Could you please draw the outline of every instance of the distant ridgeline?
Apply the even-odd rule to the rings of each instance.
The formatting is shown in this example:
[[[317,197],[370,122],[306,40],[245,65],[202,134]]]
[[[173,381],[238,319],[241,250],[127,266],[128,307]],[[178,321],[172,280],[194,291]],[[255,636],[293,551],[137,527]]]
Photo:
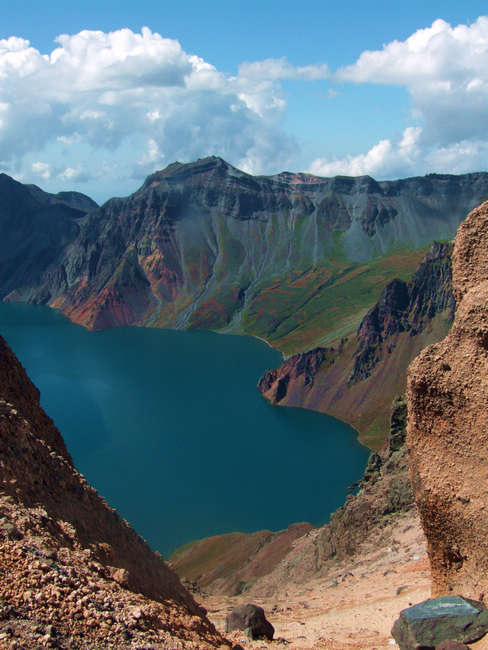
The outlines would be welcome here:
[[[287,355],[325,346],[325,350],[299,362],[307,368],[301,385],[291,376],[267,377],[262,389],[272,401],[325,410],[356,425],[373,447],[384,434],[392,393],[378,396],[378,380],[403,390],[403,368],[425,343],[446,333],[438,314],[448,323],[453,308],[445,294],[449,273],[448,248],[437,248],[422,266],[424,274],[435,268],[443,285],[441,299],[433,298],[432,280],[409,280],[434,240],[451,240],[464,216],[488,196],[488,174],[436,175],[380,183],[367,176],[324,178],[303,174],[282,173],[274,176],[252,176],[235,169],[220,158],[212,157],[188,164],[175,163],[149,177],[138,191],[126,198],[113,198],[100,207],[79,193],[48,194],[0,174],[0,299],[47,304],[62,311],[72,320],[92,329],[132,324],[185,329],[196,328],[259,336]],[[340,396],[330,394],[330,382],[338,379],[330,369],[340,373]],[[381,295],[380,307],[363,319]],[[431,292],[425,306],[421,295],[424,289]],[[422,343],[412,343],[422,333]],[[371,416],[379,408],[379,419]],[[360,410],[367,404],[366,417]]]

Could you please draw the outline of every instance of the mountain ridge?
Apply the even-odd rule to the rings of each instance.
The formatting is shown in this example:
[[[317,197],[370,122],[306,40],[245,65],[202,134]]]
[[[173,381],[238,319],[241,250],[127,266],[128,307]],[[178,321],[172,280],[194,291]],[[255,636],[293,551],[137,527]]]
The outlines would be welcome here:
[[[23,267],[18,256],[0,270],[0,298],[47,304],[64,312],[70,319],[91,329],[133,324],[159,327],[207,329],[258,336],[286,354],[303,351],[328,341],[332,342],[353,331],[389,281],[396,277],[405,280],[422,259],[422,251],[435,239],[450,239],[466,212],[488,196],[488,174],[481,172],[459,176],[435,175],[390,181],[376,181],[368,176],[323,178],[286,172],[271,176],[252,176],[233,167],[220,158],[210,157],[191,163],[174,163],[148,177],[139,190],[125,198],[113,198],[78,219],[64,220],[60,227],[60,236],[39,259],[17,241],[10,249],[22,248]]]
[[[0,299],[46,304],[63,312],[73,321],[91,329],[130,325],[188,329],[204,329],[257,336],[287,356],[284,366],[261,380],[260,391],[274,403],[312,408],[345,420],[359,431],[362,442],[378,450],[387,431],[389,406],[394,396],[403,392],[406,366],[425,344],[441,339],[450,324],[452,308],[435,304],[436,281],[442,293],[448,279],[443,270],[444,243],[429,254],[426,244],[439,235],[449,239],[468,210],[488,193],[488,173],[480,172],[458,176],[437,174],[394,181],[376,181],[369,176],[324,178],[287,172],[272,176],[252,176],[213,156],[189,164],[175,163],[149,176],[138,191],[125,198],[114,198],[84,213],[59,203],[59,195],[48,195],[3,176],[0,183],[0,234],[4,231],[4,247],[0,244]],[[54,219],[35,213],[15,221],[1,192],[6,183],[30,205],[34,200],[56,211]],[[408,291],[418,282],[417,293],[429,289],[431,314],[413,313],[420,308]],[[423,258],[437,278],[408,282]],[[402,324],[389,315],[397,300],[399,310],[406,309]],[[367,253],[367,262],[347,257],[352,245],[357,259]],[[416,327],[416,318],[428,322],[428,327]],[[77,194],[74,201],[90,207]],[[379,246],[384,254],[372,255]]]
[[[455,296],[459,303],[455,324],[445,343],[428,348],[411,366],[409,397],[415,413],[409,428],[409,445],[413,460],[413,487],[429,542],[429,553],[434,572],[434,592],[443,593],[455,588],[468,588],[470,597],[484,598],[485,580],[472,572],[471,556],[484,564],[485,539],[466,540],[466,521],[486,528],[480,504],[485,496],[476,481],[452,488],[455,459],[439,443],[439,430],[455,438],[454,452],[463,451],[463,478],[469,477],[474,446],[446,421],[451,415],[471,436],[483,451],[485,416],[466,407],[468,390],[475,407],[484,402],[483,366],[488,339],[486,321],[486,255],[479,245],[483,238],[472,224],[481,216],[486,230],[487,203],[468,217],[455,248],[456,278],[454,293],[451,278],[451,245],[437,242],[410,280],[395,279],[385,284],[377,302],[368,309],[354,335],[341,337],[334,346],[318,347],[288,358],[281,368],[266,375],[260,386],[273,402],[310,407],[320,404],[328,413],[354,414],[364,440],[374,449],[381,447],[385,405],[391,391],[400,392],[407,364],[423,345],[439,338],[452,324]],[[21,601],[7,584],[2,595],[14,602],[16,619],[33,612],[47,620],[53,611],[50,598],[59,603],[59,588],[40,589],[40,605],[27,587],[46,570],[51,581],[71,557],[77,576],[88,557],[89,568],[100,575],[90,574],[85,585],[88,607],[75,609],[97,632],[95,595],[90,602],[90,581],[108,581],[117,592],[119,587],[151,597],[158,596],[151,571],[156,559],[148,557],[140,576],[127,553],[116,545],[126,543],[111,532],[109,542],[92,542],[94,510],[106,524],[111,512],[73,469],[71,459],[47,420],[29,411],[29,404],[39,400],[34,388],[26,383],[21,371],[1,370],[14,391],[0,401],[2,434],[6,441],[2,455],[8,461],[1,501],[0,544],[5,566],[21,568],[25,581],[20,583],[29,595]],[[159,195],[154,184],[169,184],[166,176],[153,178],[140,196],[112,200],[100,208],[72,218],[62,213],[61,221],[79,227],[71,241],[72,230],[64,234],[71,257],[67,266],[46,264],[39,286],[7,296],[49,303],[55,290],[60,292],[50,306],[74,311],[69,315],[82,320],[97,314],[102,324],[117,325],[150,312],[159,271],[163,277],[159,299],[181,300],[179,281],[188,281],[198,291],[201,275],[180,275],[167,263],[178,242],[177,224],[188,218],[179,193],[167,188]],[[379,455],[372,455],[359,495],[354,495],[319,533],[305,526],[282,535],[265,535],[276,585],[317,570],[321,561],[350,556],[364,537],[365,523],[381,530],[384,517],[401,518],[413,506],[406,476],[406,457],[402,444],[406,413],[404,403],[397,403],[392,417],[390,439]],[[166,577],[191,616],[181,625],[175,608],[168,616],[162,607],[141,605],[141,615],[122,610],[121,618],[113,618],[117,634],[149,634],[158,624],[165,634],[177,631],[178,643],[187,648],[203,639],[213,647],[224,642],[174,580]],[[343,227],[355,223],[370,239],[398,217],[391,205],[369,208],[352,219],[345,202],[334,213]],[[210,192],[204,201],[221,203],[239,223],[265,223],[247,178],[243,190],[223,199]],[[246,573],[223,577],[223,587],[239,591],[267,558],[261,547],[253,550],[258,562]],[[446,459],[432,482],[437,492],[426,487],[433,474],[428,442],[435,442],[436,458]],[[236,286],[231,299],[244,311],[248,287]],[[40,553],[37,542],[52,543],[54,529],[65,546]],[[457,378],[451,380],[451,356],[458,358],[469,357]],[[179,174],[188,169],[183,165],[169,169],[170,180],[178,190]],[[212,160],[201,174],[217,169],[228,179],[233,174]],[[215,231],[202,229],[209,247],[220,245]],[[5,346],[0,340],[0,364],[14,364]],[[25,537],[31,543],[27,557],[14,559]],[[286,197],[261,197],[265,205],[286,203]],[[68,487],[68,506],[52,484]],[[161,234],[161,249],[151,247],[151,233]],[[98,264],[105,251],[116,257],[105,267]],[[448,196],[457,196],[451,176],[440,177],[451,187]],[[38,484],[52,493],[41,504]],[[374,191],[378,183],[367,179],[358,184]],[[35,458],[44,460],[34,472],[26,471]],[[26,396],[25,404],[16,396],[15,381]],[[315,270],[314,285],[328,282]],[[279,289],[272,284],[267,298],[270,302]],[[90,302],[93,288],[99,288],[98,302]],[[303,214],[311,207],[304,198],[300,197]],[[481,266],[471,273],[473,253]],[[264,580],[254,593],[272,588]],[[372,419],[371,412],[379,409],[382,419]],[[45,440],[40,440],[36,428],[45,429]],[[142,230],[144,237],[125,245]],[[150,221],[147,233],[143,225],[148,214]],[[101,237],[108,246],[96,247]],[[379,402],[370,396],[381,391]],[[43,476],[44,466],[54,475]],[[300,273],[289,286],[302,280]],[[80,635],[77,621],[72,628]],[[83,546],[89,551],[82,560]],[[35,569],[27,579],[25,571]]]
[[[340,340],[337,346],[319,347],[290,357],[279,367],[264,374],[258,384],[258,389],[271,403],[285,406],[304,407],[330,414],[350,424],[358,430],[360,441],[376,451],[382,446],[388,426],[389,406],[396,395],[404,393],[406,386],[406,373],[408,365],[426,344],[439,340],[446,334],[453,320],[455,300],[452,291],[451,268],[452,244],[435,243],[408,282],[396,279],[387,284],[377,302],[363,318],[356,332]]]

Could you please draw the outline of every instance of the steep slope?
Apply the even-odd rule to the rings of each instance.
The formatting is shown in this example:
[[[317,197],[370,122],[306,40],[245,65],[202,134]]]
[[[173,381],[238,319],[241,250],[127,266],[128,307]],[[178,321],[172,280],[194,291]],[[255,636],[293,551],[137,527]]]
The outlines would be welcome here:
[[[38,394],[4,341],[0,339],[0,634],[14,643],[20,639],[24,648],[37,648],[51,642],[60,647],[95,648],[141,646],[183,648],[218,647],[226,643],[205,617],[205,612],[183,587],[176,576],[116,512],[107,505],[74,468],[59,433],[39,405]]]
[[[294,542],[314,528],[310,523],[292,524],[285,530],[274,532],[268,530],[258,531],[254,533],[234,533],[219,535],[189,543],[173,553],[170,560],[172,568],[189,584],[190,589],[196,589],[197,593],[203,589],[216,593],[235,595],[247,590],[255,582],[272,571],[278,563],[286,557],[291,550]]]
[[[319,348],[289,357],[278,369],[267,372],[260,381],[258,386],[263,395],[274,404],[309,408],[336,416],[358,429],[361,441],[373,449],[380,449],[388,429],[389,405],[396,394],[404,393],[406,383],[406,371],[409,363],[425,345],[442,338],[448,330],[453,319],[454,301],[451,285],[451,244],[435,244],[409,282],[394,279],[384,289],[378,301],[364,317],[355,335],[342,340],[337,347]]]
[[[487,401],[488,395],[488,201],[470,213],[458,230],[453,253],[453,284],[457,307],[454,323],[447,337],[441,342],[425,349],[410,365],[408,394],[409,410],[408,442],[413,490],[428,543],[428,550],[432,571],[434,595],[457,593],[484,601],[488,592],[488,528],[486,479],[488,475]]]
[[[254,177],[238,170],[214,156],[188,164],[174,164],[148,178],[140,190],[125,199],[113,199],[78,222],[79,233],[68,232],[62,242],[62,251],[52,255],[46,271],[35,276],[5,270],[3,298],[46,303],[63,311],[75,321],[93,329],[128,324],[184,328],[202,328],[259,335],[287,353],[302,351],[321,341],[332,341],[354,330],[386,284],[395,277],[406,280],[422,258],[421,249],[436,239],[451,238],[463,215],[488,195],[488,173],[459,176],[438,175],[379,183],[369,177],[325,179],[305,174],[284,173],[269,177]]]
[[[263,607],[282,644],[294,649],[361,650],[392,648],[391,628],[400,610],[430,597],[430,574],[423,535],[410,488],[406,450],[404,446],[407,411],[405,399],[400,398],[393,403],[390,434],[382,451],[372,456],[358,493],[349,497],[345,505],[334,514],[328,524],[308,531],[292,540],[284,554],[276,553],[280,537],[286,540],[290,530],[268,536],[265,531],[251,535],[222,536],[201,541],[183,548],[170,559],[181,576],[190,576],[199,599],[204,603],[218,629],[225,629],[225,616],[238,605],[251,601]],[[222,554],[224,565],[218,576],[215,570],[215,554]],[[245,647],[264,648],[262,641]]]
[[[37,284],[39,279],[63,252],[67,244],[79,234],[79,220],[90,210],[97,208],[97,204],[88,197],[76,192],[62,192],[55,195],[44,192],[34,185],[24,185],[14,180],[5,174],[0,175],[0,299],[20,284]]]
[[[55,451],[72,465],[72,460],[67,450],[63,439],[52,421],[39,406],[40,394],[38,390],[31,381],[11,350],[1,338],[0,347],[0,397],[10,403],[14,403],[28,421],[34,435],[41,438]]]

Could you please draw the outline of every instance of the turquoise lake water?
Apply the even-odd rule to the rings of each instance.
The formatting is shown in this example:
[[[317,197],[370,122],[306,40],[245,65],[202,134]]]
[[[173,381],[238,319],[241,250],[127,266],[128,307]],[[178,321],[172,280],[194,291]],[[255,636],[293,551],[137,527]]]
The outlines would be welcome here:
[[[346,424],[315,412],[269,405],[255,388],[264,370],[280,365],[281,356],[261,341],[246,337],[219,335],[208,332],[184,332],[131,327],[91,332],[69,322],[66,318],[46,307],[0,303],[0,334],[6,339],[41,392],[41,404],[59,427],[77,467],[97,490],[153,547],[167,556],[175,547],[198,538],[233,531],[280,530],[295,522],[308,521],[319,526],[344,502],[348,487],[361,477],[369,452],[356,441],[356,432]]]

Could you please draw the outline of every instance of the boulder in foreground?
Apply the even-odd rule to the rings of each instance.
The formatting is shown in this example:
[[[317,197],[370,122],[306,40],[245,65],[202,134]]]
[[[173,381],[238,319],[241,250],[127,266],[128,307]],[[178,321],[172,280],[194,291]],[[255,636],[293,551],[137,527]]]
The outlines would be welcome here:
[[[274,633],[274,628],[266,618],[264,611],[261,607],[251,604],[246,604],[236,608],[226,617],[226,634],[235,630],[246,630],[251,639],[265,638],[272,641]]]
[[[488,611],[482,603],[458,596],[447,596],[422,602],[401,612],[392,629],[392,634],[401,650],[434,650],[447,641],[454,641],[462,643],[472,643],[482,638],[488,631]]]

